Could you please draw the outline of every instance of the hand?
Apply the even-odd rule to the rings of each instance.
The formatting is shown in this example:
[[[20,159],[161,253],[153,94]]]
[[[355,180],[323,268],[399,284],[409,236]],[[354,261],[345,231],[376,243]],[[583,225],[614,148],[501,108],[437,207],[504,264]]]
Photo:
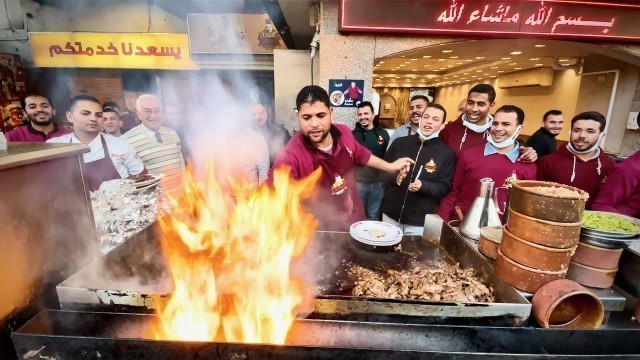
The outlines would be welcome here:
[[[519,149],[521,156],[520,154],[519,160],[523,161],[524,162],[533,162],[537,161],[538,157],[538,156],[535,150],[531,147],[527,147],[521,146]]]
[[[401,170],[397,176],[396,179],[396,183],[399,187],[405,178],[408,172],[404,171]]]
[[[414,182],[409,184],[408,190],[412,192],[416,192],[419,191],[422,185],[422,182],[418,179],[417,178]]]
[[[404,170],[404,171],[408,172],[410,168],[410,165],[414,163],[412,159],[405,157],[398,159],[392,163],[389,164],[389,172],[396,172]]]

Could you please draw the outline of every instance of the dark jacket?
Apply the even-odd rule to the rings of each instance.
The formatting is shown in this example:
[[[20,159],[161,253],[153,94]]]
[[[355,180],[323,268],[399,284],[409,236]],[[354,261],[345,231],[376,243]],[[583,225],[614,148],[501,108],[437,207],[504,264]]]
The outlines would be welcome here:
[[[284,126],[272,122],[268,122],[265,127],[255,126],[254,130],[261,134],[265,140],[269,149],[269,153],[270,165],[272,165],[280,149],[284,147],[288,143],[291,138],[289,133]]]
[[[541,158],[546,155],[551,154],[556,152],[557,148],[555,137],[544,128],[542,127],[535,132],[529,139],[527,142],[527,146],[534,148],[539,158]]]
[[[364,129],[358,122],[352,132],[352,133],[357,141],[362,145],[371,151],[372,154],[380,158],[384,158],[390,137],[387,131],[382,128],[374,120],[374,126],[371,130]],[[380,177],[381,171],[370,167],[358,167],[356,170],[356,180],[359,182],[380,182]]]
[[[439,203],[450,191],[455,169],[455,152],[437,138],[423,141],[416,135],[396,139],[389,148],[385,156],[386,161],[391,162],[403,157],[408,157],[416,161],[399,187],[396,183],[396,174],[383,174],[387,187],[382,206],[382,213],[403,224],[417,226],[424,226],[425,215],[435,213]],[[418,192],[408,192],[408,185],[414,181],[419,172],[422,185]]]

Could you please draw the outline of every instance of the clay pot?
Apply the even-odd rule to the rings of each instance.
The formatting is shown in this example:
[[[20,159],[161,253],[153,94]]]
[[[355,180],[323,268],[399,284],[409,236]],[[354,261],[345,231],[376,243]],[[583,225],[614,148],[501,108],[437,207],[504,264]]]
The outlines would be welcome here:
[[[611,249],[600,247],[580,242],[571,260],[572,261],[583,265],[606,270],[617,269],[620,257],[624,249]]]
[[[507,223],[507,227],[511,233],[520,238],[534,243],[556,248],[571,248],[576,246],[579,242],[582,223],[581,221],[574,223],[565,223],[542,220],[524,215],[517,212],[510,208]]]
[[[563,279],[566,274],[566,270],[558,271],[548,271],[536,269],[519,264],[505,256],[499,248],[494,268],[496,273],[501,280],[520,290],[533,293],[539,289],[543,285],[554,280]]]
[[[614,282],[614,279],[618,269],[605,270],[584,265],[571,261],[567,274],[567,278],[585,286],[596,288],[608,288],[612,286]]]
[[[519,181],[514,183],[510,193],[509,207],[518,213],[535,218],[545,220],[556,222],[571,223],[576,223],[581,221],[583,212],[586,202],[587,193],[582,190],[569,186],[555,183],[538,181]],[[537,187],[559,187],[569,189],[573,191],[575,195],[567,196],[549,196],[532,189]]]
[[[498,249],[502,238],[502,227],[500,226],[483,227],[480,232],[480,237],[478,245],[478,249],[480,253],[490,258],[495,260],[497,256]]]
[[[540,325],[545,328],[590,329],[594,329],[600,326],[604,317],[604,311],[602,303],[596,296],[574,281],[563,279],[550,282],[540,287],[533,296],[532,303],[532,314]]]
[[[558,271],[567,269],[575,248],[562,249],[554,248],[529,242],[515,236],[505,227],[503,231],[502,241],[500,247],[501,252],[512,260],[520,264],[541,270]]]

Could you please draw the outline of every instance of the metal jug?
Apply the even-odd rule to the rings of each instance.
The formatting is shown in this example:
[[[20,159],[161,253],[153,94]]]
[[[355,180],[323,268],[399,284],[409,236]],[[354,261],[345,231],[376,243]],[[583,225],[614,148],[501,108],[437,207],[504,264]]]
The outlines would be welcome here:
[[[461,234],[473,239],[479,239],[480,235],[480,228],[487,226],[500,226],[502,225],[500,217],[493,199],[494,186],[495,184],[491,178],[484,178],[480,180],[479,193],[461,222],[459,230]]]

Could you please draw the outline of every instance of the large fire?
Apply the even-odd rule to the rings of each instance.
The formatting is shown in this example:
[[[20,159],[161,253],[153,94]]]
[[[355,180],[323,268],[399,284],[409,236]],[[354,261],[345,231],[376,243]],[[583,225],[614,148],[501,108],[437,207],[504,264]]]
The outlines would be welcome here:
[[[301,280],[292,276],[290,272],[291,260],[301,255],[317,227],[315,218],[303,210],[301,201],[311,196],[314,186],[320,175],[319,171],[300,181],[289,179],[289,169],[275,169],[272,187],[264,186],[250,190],[248,183],[241,181],[230,182],[230,189],[222,189],[214,174],[209,173],[204,183],[198,183],[188,174],[185,184],[186,193],[178,202],[177,211],[161,219],[161,238],[164,254],[173,279],[174,291],[166,304],[160,304],[157,311],[160,321],[155,330],[157,339],[193,341],[217,341],[283,344],[294,319],[294,308],[302,303],[306,292]]]

